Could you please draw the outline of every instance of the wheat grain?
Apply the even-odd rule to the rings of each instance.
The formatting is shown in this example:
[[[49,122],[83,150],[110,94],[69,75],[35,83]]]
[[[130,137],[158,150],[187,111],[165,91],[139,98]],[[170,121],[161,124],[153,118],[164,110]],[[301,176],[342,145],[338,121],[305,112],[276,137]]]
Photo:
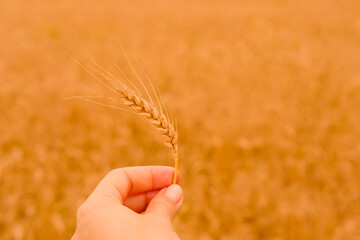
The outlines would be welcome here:
[[[173,184],[176,184],[177,180],[177,175],[179,162],[178,157],[178,148],[177,144],[178,136],[177,132],[169,117],[167,117],[164,113],[161,106],[162,105],[150,80],[146,74],[146,77],[150,84],[158,102],[158,106],[155,105],[150,95],[145,86],[133,67],[124,50],[123,50],[128,62],[144,88],[151,102],[149,102],[143,97],[142,97],[140,92],[131,82],[122,71],[118,68],[127,81],[129,81],[136,90],[135,92],[105,69],[98,64],[95,59],[91,57],[97,68],[93,72],[78,62],[81,66],[103,85],[115,93],[121,96],[122,103],[126,105],[148,123],[159,131],[163,137],[165,146],[171,149],[174,159],[174,169]],[[123,110],[123,109],[109,105],[97,102],[86,98],[99,97],[117,101],[117,99],[101,96],[78,96],[78,98],[99,104],[100,105]],[[102,78],[97,77],[95,73],[100,74]],[[141,68],[144,74],[145,74],[144,70]]]
[[[174,126],[165,115],[162,110],[155,105],[149,102],[144,98],[138,95],[129,89],[127,88],[123,88],[115,90],[122,96],[123,103],[131,109],[154,127],[160,132],[164,139],[164,144],[171,150],[174,157],[175,164],[175,168],[173,182],[175,184],[177,179],[178,163],[178,148],[177,144],[178,136]]]

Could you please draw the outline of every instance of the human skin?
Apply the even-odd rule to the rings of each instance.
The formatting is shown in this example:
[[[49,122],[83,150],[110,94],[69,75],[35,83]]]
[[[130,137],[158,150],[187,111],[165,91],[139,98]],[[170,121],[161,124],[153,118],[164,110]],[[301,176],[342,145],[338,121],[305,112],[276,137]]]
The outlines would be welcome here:
[[[102,180],[84,203],[79,208],[77,214],[77,225],[75,233],[71,240],[131,240],[137,239],[148,240],[176,240],[180,239],[174,230],[172,225],[172,221],[183,202],[183,192],[180,186],[176,184],[172,184],[174,169],[170,167],[160,166],[150,166],[146,167],[137,167],[121,168],[113,170]]]

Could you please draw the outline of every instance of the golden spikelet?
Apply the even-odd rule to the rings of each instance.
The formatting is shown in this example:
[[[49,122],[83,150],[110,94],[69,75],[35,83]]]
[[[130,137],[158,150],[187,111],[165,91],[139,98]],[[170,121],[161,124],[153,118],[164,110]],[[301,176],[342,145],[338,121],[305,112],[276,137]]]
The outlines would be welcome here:
[[[168,119],[162,111],[162,110],[153,104],[149,103],[146,99],[134,93],[130,90],[126,88],[118,89],[117,92],[123,98],[123,103],[142,117],[160,132],[164,139],[165,146],[171,149],[174,157],[175,163],[175,167],[173,183],[175,184],[177,179],[178,163],[178,151],[177,142],[178,136],[174,126]]]
[[[133,71],[142,85],[151,101],[151,102],[146,100],[135,86],[126,76],[116,64],[116,66],[125,79],[136,89],[136,92],[131,89],[120,80],[115,77],[98,64],[97,64],[95,60],[91,57],[96,67],[93,72],[77,61],[83,68],[102,84],[120,97],[120,99],[98,95],[99,96],[77,96],[71,98],[78,98],[83,100],[112,108],[124,110],[124,109],[111,105],[104,104],[91,99],[102,98],[107,99],[119,104],[119,99],[125,105],[126,105],[143,119],[160,132],[164,139],[164,143],[172,152],[175,161],[173,183],[175,184],[177,180],[178,164],[178,148],[177,144],[178,136],[177,132],[173,124],[164,112],[161,106],[162,105],[154,89],[150,80],[145,73],[142,68],[141,68],[149,82],[158,102],[158,107],[154,104],[148,91],[133,67],[121,45],[120,45],[127,60]],[[101,77],[97,77],[98,73]]]

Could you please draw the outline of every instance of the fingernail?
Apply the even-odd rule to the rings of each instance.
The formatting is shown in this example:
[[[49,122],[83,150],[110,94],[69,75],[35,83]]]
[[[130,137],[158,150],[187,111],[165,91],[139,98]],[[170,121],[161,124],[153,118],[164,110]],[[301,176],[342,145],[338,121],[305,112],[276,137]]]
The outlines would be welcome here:
[[[181,199],[183,195],[183,193],[182,189],[179,185],[175,184],[173,184],[168,187],[165,192],[165,196],[167,197],[176,203],[178,203]]]
[[[176,210],[177,212],[180,208],[182,206],[184,197],[181,197],[180,201],[179,201],[176,206]]]

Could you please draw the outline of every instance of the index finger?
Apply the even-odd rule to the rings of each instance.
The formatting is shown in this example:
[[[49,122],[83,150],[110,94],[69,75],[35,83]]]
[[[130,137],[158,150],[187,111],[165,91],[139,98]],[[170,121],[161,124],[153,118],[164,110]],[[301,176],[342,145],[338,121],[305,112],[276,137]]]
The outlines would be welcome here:
[[[120,168],[113,170],[106,175],[104,179],[100,182],[90,197],[105,197],[111,200],[120,201],[122,204],[126,198],[130,195],[136,194],[149,191],[163,188],[168,186],[172,184],[172,181],[174,172],[174,168],[170,167],[162,166],[144,166],[142,167],[134,167]]]

